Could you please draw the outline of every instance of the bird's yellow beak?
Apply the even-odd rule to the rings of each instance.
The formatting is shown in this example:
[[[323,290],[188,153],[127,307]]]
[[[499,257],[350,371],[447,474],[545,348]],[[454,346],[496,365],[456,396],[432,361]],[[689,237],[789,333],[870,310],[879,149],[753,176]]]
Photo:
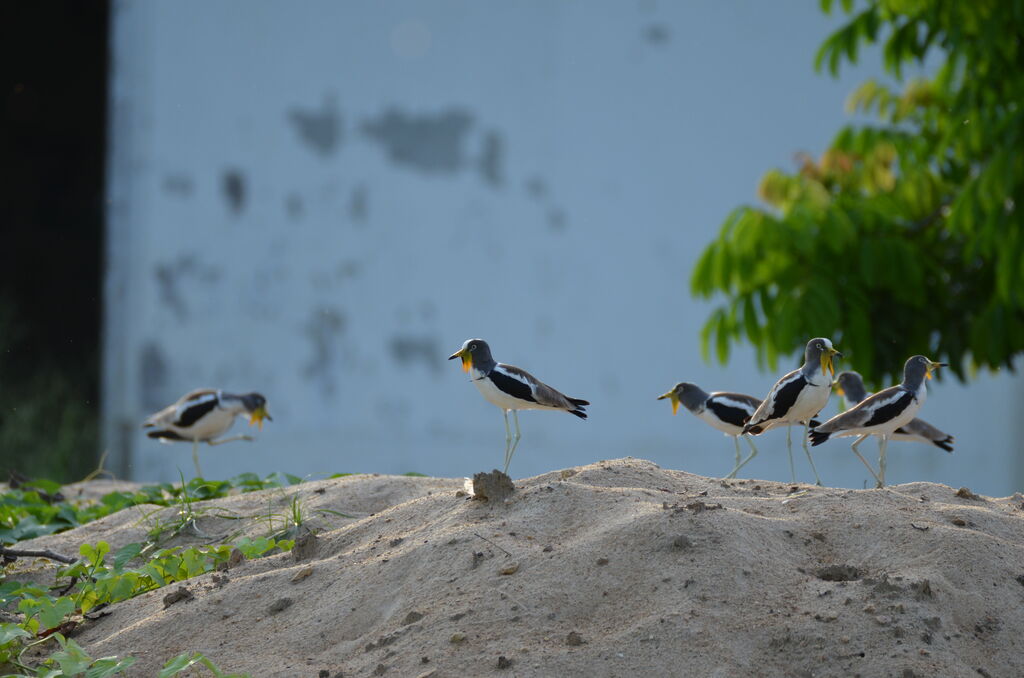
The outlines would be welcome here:
[[[932,370],[942,367],[948,366],[948,364],[934,361],[929,361],[929,365],[926,369],[926,379],[930,380],[932,377]]]
[[[265,407],[259,407],[250,414],[249,425],[257,425],[261,431],[264,419],[272,421],[272,418],[267,411]]]
[[[821,364],[823,375],[827,375],[830,373],[834,378],[835,372],[833,361],[833,356],[842,357],[842,354],[834,348],[830,347],[827,353],[822,353],[820,357]]]
[[[461,349],[447,358],[451,360],[461,356],[462,362],[462,368],[464,372],[469,372],[473,364],[472,355],[467,349]]]
[[[661,399],[669,398],[671,402],[672,410],[673,415],[676,415],[679,407],[680,403],[678,396],[674,390],[658,396],[659,401]]]
[[[834,382],[834,389],[836,394],[840,396],[844,396],[845,395],[844,391],[841,386],[838,382]]]

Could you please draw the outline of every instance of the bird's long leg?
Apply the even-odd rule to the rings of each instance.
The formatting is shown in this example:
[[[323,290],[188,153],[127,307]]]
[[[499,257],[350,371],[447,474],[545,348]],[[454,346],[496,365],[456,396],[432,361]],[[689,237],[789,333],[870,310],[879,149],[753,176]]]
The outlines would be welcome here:
[[[880,445],[879,468],[879,474],[876,487],[881,488],[885,487],[886,457],[886,451],[888,439],[888,435],[882,435]]]
[[[751,454],[737,464],[737,465],[727,477],[735,477],[739,470],[757,455],[757,449],[754,445],[750,436],[744,436],[744,437],[751,448]],[[737,446],[738,448],[738,441]]]
[[[511,447],[512,435],[508,419],[508,410],[503,410],[506,433],[506,443],[504,459],[504,466],[506,473],[510,462],[510,456],[509,452]]]
[[[520,440],[521,436],[520,426],[518,420],[518,410],[512,410],[515,427],[515,432],[512,441],[512,445],[506,461],[504,473],[507,475],[509,466],[512,458]]]
[[[810,425],[810,418],[805,425],[805,428],[802,440],[802,445],[807,457],[815,477],[816,485],[821,486],[823,485],[817,472],[815,467],[811,453],[807,444]]]
[[[796,483],[795,465],[794,464],[791,447],[791,427],[787,425],[787,449],[789,461],[791,472],[791,482]]]
[[[192,454],[197,477],[202,477],[202,473],[200,467],[198,456],[198,441],[193,439],[193,449]]]
[[[208,445],[214,446],[230,442],[242,440],[248,441],[252,441],[255,439],[248,435],[241,434],[218,440],[213,440],[207,441]]]
[[[855,442],[851,445],[851,449],[862,462],[876,480],[876,482],[879,482],[879,477],[866,459],[861,455],[857,449],[858,445],[870,436],[867,433],[859,436]]]
[[[734,466],[730,473],[725,476],[725,478],[733,478],[740,466],[741,455],[740,448],[738,440],[738,436],[732,436],[734,441],[735,449],[735,461]]]

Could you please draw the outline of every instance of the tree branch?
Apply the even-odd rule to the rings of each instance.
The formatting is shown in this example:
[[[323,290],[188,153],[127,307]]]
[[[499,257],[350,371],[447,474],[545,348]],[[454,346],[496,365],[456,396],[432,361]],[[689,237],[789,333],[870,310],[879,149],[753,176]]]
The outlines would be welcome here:
[[[0,559],[9,560],[14,560],[20,557],[41,557],[67,564],[75,563],[77,559],[64,556],[49,550],[26,550],[12,549],[0,546]]]

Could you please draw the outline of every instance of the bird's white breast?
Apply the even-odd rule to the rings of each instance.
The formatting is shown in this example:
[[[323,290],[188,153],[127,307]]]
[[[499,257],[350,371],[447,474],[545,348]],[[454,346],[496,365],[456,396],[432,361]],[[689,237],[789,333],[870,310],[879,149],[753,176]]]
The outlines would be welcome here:
[[[815,416],[827,405],[831,392],[831,383],[826,378],[816,383],[809,381],[804,386],[790,410],[784,418],[790,422],[807,420]]]
[[[207,440],[218,437],[230,429],[234,422],[236,413],[219,407],[215,407],[189,427],[169,426],[173,430],[190,439]]]
[[[719,420],[710,410],[706,409],[696,415],[701,419],[715,428],[730,436],[740,435],[742,428]]]

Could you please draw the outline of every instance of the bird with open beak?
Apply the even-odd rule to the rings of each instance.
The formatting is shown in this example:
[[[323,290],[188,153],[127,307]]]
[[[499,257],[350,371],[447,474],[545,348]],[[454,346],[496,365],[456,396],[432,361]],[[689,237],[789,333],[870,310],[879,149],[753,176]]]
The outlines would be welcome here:
[[[162,442],[183,441],[193,441],[193,459],[197,475],[201,477],[198,455],[198,442],[204,442],[212,446],[238,440],[253,441],[252,437],[244,434],[222,439],[217,439],[229,430],[239,414],[248,414],[250,426],[255,425],[262,431],[263,420],[273,421],[268,412],[265,397],[259,393],[235,394],[213,389],[198,389],[184,395],[175,403],[149,416],[143,423],[143,428],[155,428],[146,435]]]

